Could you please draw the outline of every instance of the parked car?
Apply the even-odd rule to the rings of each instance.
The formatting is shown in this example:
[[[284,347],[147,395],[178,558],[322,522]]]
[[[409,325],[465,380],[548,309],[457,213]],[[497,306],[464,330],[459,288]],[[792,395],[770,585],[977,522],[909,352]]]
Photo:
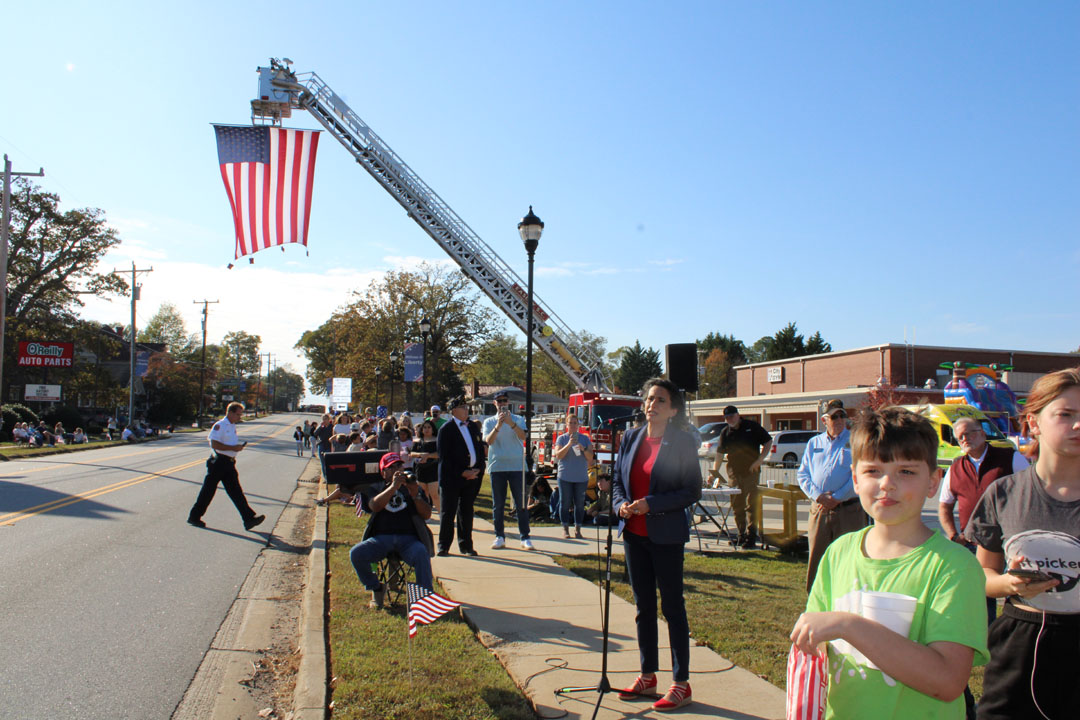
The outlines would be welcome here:
[[[710,459],[714,459],[719,441],[719,436],[722,430],[728,425],[725,421],[707,423],[699,427],[698,431],[702,441],[698,451],[699,457],[705,457]]]
[[[773,444],[767,462],[771,464],[781,465],[787,468],[794,468],[799,466],[808,441],[822,431],[814,430],[782,430],[772,432]]]

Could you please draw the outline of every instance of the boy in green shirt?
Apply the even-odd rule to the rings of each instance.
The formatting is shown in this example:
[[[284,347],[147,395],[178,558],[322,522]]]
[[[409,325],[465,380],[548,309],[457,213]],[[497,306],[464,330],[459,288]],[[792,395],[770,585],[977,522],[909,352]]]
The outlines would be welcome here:
[[[871,527],[843,535],[827,549],[803,613],[790,634],[795,647],[806,653],[827,652],[828,692],[825,718],[964,719],[965,707],[961,697],[973,665],[988,662],[983,572],[969,551],[922,524],[921,512],[926,499],[936,497],[941,474],[936,463],[938,437],[926,419],[897,407],[863,413],[852,430],[851,441],[854,482],[862,507],[875,521]],[[906,635],[883,624],[902,630],[911,620]]]

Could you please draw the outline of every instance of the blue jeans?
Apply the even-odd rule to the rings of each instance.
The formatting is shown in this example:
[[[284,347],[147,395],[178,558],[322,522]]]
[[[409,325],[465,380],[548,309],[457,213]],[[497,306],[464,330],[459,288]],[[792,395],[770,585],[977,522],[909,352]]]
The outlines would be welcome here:
[[[668,626],[673,678],[677,682],[688,682],[690,649],[688,624],[683,593],[683,572],[684,548],[682,544],[660,544],[629,532],[624,532],[624,554],[636,608],[636,622],[641,674],[656,673],[659,665],[656,589],[659,588],[662,608]]]
[[[505,537],[504,526],[504,510],[506,502],[507,485],[509,486],[517,511],[519,533],[522,540],[529,538],[529,517],[527,508],[523,501],[522,493],[523,473],[519,471],[499,471],[490,473],[492,491],[494,532],[497,537]]]
[[[397,552],[404,562],[414,568],[418,585],[433,590],[433,579],[429,555],[426,546],[414,535],[392,534],[394,535],[375,535],[353,546],[350,552],[350,559],[361,583],[367,589],[373,591],[380,589],[380,584],[376,575],[371,568],[371,564],[380,561],[393,551]]]
[[[573,510],[573,521],[576,528],[580,529],[583,523],[585,508],[585,496],[588,482],[570,482],[559,480],[558,484],[560,497],[560,519],[564,529],[569,527],[571,510]]]

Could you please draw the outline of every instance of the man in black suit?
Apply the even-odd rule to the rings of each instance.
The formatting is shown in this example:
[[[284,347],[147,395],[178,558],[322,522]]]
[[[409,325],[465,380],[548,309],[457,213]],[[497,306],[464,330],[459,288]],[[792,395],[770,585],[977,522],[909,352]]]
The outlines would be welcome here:
[[[481,485],[485,462],[484,449],[478,424],[468,420],[468,409],[462,397],[449,403],[452,419],[440,428],[437,438],[437,448],[439,459],[438,473],[441,502],[438,556],[447,556],[454,539],[456,516],[458,535],[458,548],[463,555],[476,556],[472,541],[473,507]]]

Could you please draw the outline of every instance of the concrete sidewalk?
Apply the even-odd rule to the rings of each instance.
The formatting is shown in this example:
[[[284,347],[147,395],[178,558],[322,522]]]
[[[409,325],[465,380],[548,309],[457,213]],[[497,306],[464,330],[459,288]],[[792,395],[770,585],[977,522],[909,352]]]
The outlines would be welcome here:
[[[519,550],[515,532],[508,537],[506,550],[490,550],[493,535],[491,523],[476,519],[473,538],[480,557],[471,558],[454,554],[433,559],[433,572],[448,596],[462,604],[463,613],[486,647],[492,650],[543,718],[590,718],[598,697],[595,691],[558,696],[554,691],[567,686],[596,686],[601,679],[602,647],[602,592],[596,585],[556,565],[551,555],[597,553],[596,528],[586,528],[586,540],[563,540],[561,527],[537,527],[531,532],[536,551]],[[692,645],[690,667],[694,703],[674,713],[683,718],[784,718],[785,692],[741,668],[704,646]],[[632,685],[639,669],[633,606],[612,594],[607,677],[614,688]],[[659,717],[648,701],[622,702],[613,691],[604,695],[598,718]],[[664,693],[672,681],[666,624],[660,621],[660,667],[658,689]],[[601,528],[599,551],[602,555],[607,531]],[[614,540],[613,553],[622,554],[622,541]],[[696,539],[686,546],[696,551]],[[430,525],[437,533],[437,522]]]

